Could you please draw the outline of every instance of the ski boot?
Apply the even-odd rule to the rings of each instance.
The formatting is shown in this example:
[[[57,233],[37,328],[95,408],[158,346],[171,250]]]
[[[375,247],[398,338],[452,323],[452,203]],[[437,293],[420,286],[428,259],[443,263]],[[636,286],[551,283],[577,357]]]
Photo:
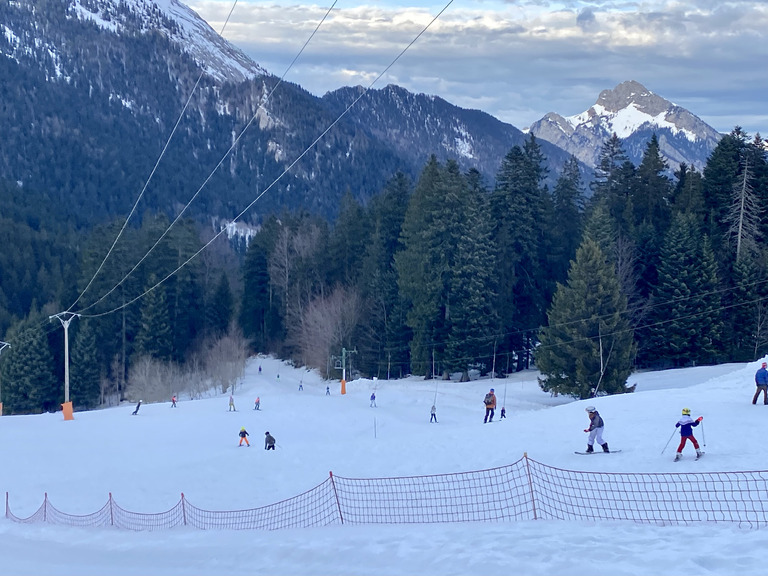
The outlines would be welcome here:
[[[681,460],[682,456],[682,453],[678,452],[677,452],[674,459],[675,462]]]
[[[697,460],[703,456],[703,452],[699,449],[697,449],[696,452],[696,458]]]
[[[602,448],[605,453],[609,453],[610,451],[608,445],[608,443],[606,442],[601,445]]]
[[[586,452],[589,453],[594,453],[593,446],[588,444],[587,447]]]

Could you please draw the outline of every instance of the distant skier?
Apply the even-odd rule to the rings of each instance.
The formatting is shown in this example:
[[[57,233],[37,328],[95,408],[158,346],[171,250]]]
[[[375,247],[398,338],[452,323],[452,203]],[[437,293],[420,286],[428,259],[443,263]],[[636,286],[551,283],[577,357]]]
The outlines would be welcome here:
[[[326,388],[326,395],[330,395],[330,389],[328,385]]]
[[[587,449],[586,452],[590,453],[594,452],[593,446],[596,441],[606,453],[610,452],[608,443],[603,441],[602,435],[604,427],[604,421],[594,406],[589,406],[584,410],[588,413],[590,420],[590,426],[583,431],[589,433]]]
[[[229,410],[227,411],[236,411],[233,395],[230,395],[229,400]]]
[[[689,408],[684,408],[682,411],[682,416],[675,426],[676,428],[680,427],[681,440],[675,456],[674,461],[679,461],[682,457],[682,451],[687,441],[690,439],[696,451],[696,459],[700,458],[703,454],[696,439],[693,435],[692,428],[698,426],[703,419],[701,416],[694,420],[690,416],[691,412]]]
[[[492,422],[495,411],[496,405],[496,400],[495,391],[492,387],[489,392],[485,396],[484,401],[483,401],[486,409],[485,414],[484,423]]]
[[[436,417],[436,406],[433,404],[431,408],[431,412],[430,423],[434,421],[436,424],[438,421]]]
[[[265,433],[265,450],[275,450],[275,446],[276,442],[275,438],[268,431],[266,432]]]
[[[139,411],[140,407],[142,403],[142,400],[139,400],[136,406],[134,412],[133,410],[132,415],[137,415]]]
[[[500,419],[502,419],[506,418],[506,412],[505,407],[502,407],[501,410],[500,415]]]
[[[254,410],[260,410],[260,397],[257,397],[255,401]]]
[[[375,392],[373,392],[370,397],[370,407],[377,407],[376,403],[376,399]]]
[[[301,381],[298,388],[299,391],[303,391],[303,384]]]
[[[260,364],[258,370],[259,375],[261,375],[262,371],[262,367]]]
[[[241,427],[239,434],[240,439],[239,444],[239,446],[242,446],[244,440],[248,448],[249,447],[251,446],[247,437],[249,434],[244,427]]]
[[[176,402],[177,402],[177,398],[176,395],[173,395],[171,400],[172,404],[172,408],[173,408],[177,407]]]
[[[763,396],[764,404],[768,406],[768,363],[763,362],[761,368],[755,373],[755,383],[757,387],[756,391],[753,397],[752,404],[755,405],[762,390]]]

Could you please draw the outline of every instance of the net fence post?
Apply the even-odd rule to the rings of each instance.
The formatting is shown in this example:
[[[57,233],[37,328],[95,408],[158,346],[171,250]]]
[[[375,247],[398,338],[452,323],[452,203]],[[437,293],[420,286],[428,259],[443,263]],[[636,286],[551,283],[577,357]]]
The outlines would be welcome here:
[[[44,493],[43,514],[43,522],[45,523],[47,522],[48,506],[48,499],[47,492]]]
[[[109,492],[109,506],[110,522],[110,526],[114,526],[114,503],[113,499],[112,494],[113,493]]]
[[[335,484],[335,482],[332,471],[329,472],[330,477],[331,485],[336,502],[337,508],[338,513],[341,524],[344,524],[344,521],[341,509],[340,504],[338,493]]]
[[[186,505],[184,493],[182,491],[181,496],[182,513],[183,525],[186,526],[187,524],[186,509]]]
[[[523,457],[525,461],[526,474],[528,479],[530,497],[533,515],[533,519],[536,520],[538,519],[536,506],[532,476],[530,465],[530,461],[528,457],[527,452],[525,452]]]

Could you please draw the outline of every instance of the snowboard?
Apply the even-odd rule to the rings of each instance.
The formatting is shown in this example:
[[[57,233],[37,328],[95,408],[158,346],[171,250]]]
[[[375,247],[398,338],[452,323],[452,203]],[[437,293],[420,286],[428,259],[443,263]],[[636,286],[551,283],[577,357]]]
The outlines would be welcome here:
[[[592,452],[577,451],[573,452],[576,454],[585,455],[602,454],[606,454],[619,453],[623,450],[618,449],[620,450],[612,450],[609,452],[605,452],[601,450]]]

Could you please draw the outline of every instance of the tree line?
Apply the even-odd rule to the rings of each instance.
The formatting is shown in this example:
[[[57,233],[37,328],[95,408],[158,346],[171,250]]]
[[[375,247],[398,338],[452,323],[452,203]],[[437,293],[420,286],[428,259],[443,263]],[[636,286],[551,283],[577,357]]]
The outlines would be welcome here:
[[[200,225],[182,220],[163,237],[169,222],[165,217],[145,213],[139,226],[128,227],[102,270],[100,265],[123,223],[118,221],[94,230],[77,250],[78,266],[56,265],[55,273],[23,319],[6,314],[8,347],[0,353],[0,396],[6,412],[23,413],[56,409],[63,399],[63,337],[60,324],[47,318],[75,301],[82,314],[71,328],[71,395],[77,409],[91,408],[128,399],[165,399],[184,390],[194,397],[211,388],[233,387],[248,353],[268,351],[336,378],[342,348],[350,351],[348,373],[386,378],[416,373],[425,377],[513,372],[537,364],[543,390],[584,398],[596,394],[625,392],[627,376],[638,367],[658,368],[754,359],[765,351],[768,266],[762,241],[768,231],[768,163],[765,142],[737,128],[722,139],[701,173],[683,164],[671,174],[653,136],[638,167],[629,161],[616,135],[605,143],[593,180],[585,183],[575,157],[567,162],[551,190],[547,185],[546,159],[534,137],[508,151],[490,187],[476,170],[462,172],[457,162],[429,158],[415,181],[399,172],[365,206],[347,189],[334,224],[304,210],[267,217],[239,260],[219,241],[191,260],[204,244]],[[78,238],[70,231],[61,238]]]

